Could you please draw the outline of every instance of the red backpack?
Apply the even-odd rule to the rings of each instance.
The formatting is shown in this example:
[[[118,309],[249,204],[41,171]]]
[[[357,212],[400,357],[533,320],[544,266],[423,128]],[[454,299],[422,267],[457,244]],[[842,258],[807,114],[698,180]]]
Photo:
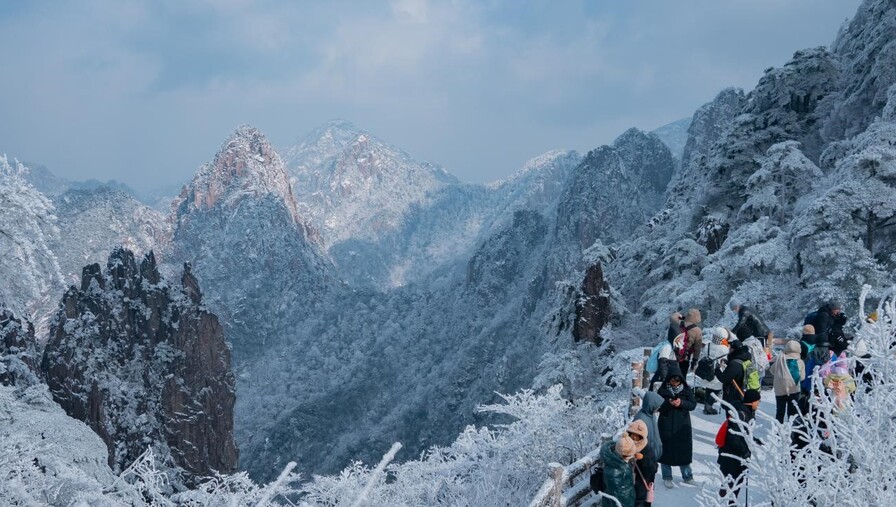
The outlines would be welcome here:
[[[720,448],[724,447],[726,440],[728,425],[729,420],[727,418],[722,424],[719,429],[715,437],[715,441],[716,445]]]

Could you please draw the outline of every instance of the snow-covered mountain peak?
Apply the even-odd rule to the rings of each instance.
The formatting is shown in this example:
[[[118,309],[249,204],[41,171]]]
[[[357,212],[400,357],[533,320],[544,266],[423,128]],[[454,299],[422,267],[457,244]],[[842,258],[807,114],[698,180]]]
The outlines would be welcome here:
[[[284,152],[287,169],[293,177],[294,191],[302,214],[309,217],[314,225],[322,232],[327,244],[332,245],[351,238],[372,238],[371,234],[394,229],[413,204],[422,202],[428,193],[458,181],[442,169],[429,163],[418,162],[405,152],[386,143],[344,120],[334,120],[316,129]]]
[[[569,159],[576,159],[575,164],[581,159],[581,155],[577,152],[573,150],[551,150],[528,160],[519,170],[509,177],[501,180],[497,180],[487,184],[488,188],[499,188],[527,177],[531,174],[548,170],[559,163],[564,163]]]
[[[296,203],[282,159],[261,131],[254,127],[243,124],[225,142],[211,163],[203,165],[193,178],[192,182],[183,189],[175,204],[177,219],[195,210],[208,210],[220,206],[227,208],[235,208],[244,198],[251,197],[257,198],[273,195],[283,200],[285,205],[296,224],[303,225],[296,208]]]

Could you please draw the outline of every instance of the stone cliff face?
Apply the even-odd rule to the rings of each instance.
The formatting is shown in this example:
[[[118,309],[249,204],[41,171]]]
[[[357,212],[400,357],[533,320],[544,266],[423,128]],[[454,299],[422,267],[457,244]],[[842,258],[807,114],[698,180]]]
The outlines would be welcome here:
[[[579,296],[576,302],[576,318],[573,329],[573,336],[576,341],[588,341],[600,346],[602,339],[599,331],[609,322],[612,313],[610,301],[610,288],[603,274],[602,264],[598,262],[589,268],[583,281]]]
[[[181,287],[173,286],[161,278],[152,251],[138,264],[130,251],[119,248],[111,253],[104,271],[98,263],[84,267],[80,288],[71,286],[64,296],[41,361],[41,367],[53,397],[71,417],[84,421],[103,439],[109,449],[109,465],[119,472],[152,445],[163,458],[194,476],[235,471],[238,457],[233,437],[234,376],[231,369],[230,352],[224,340],[223,329],[216,316],[207,312],[201,305],[201,293],[189,267],[185,265]]]
[[[39,361],[39,355],[37,351],[34,327],[30,322],[18,320],[9,308],[0,308],[0,384],[9,386],[30,385],[38,383]]]

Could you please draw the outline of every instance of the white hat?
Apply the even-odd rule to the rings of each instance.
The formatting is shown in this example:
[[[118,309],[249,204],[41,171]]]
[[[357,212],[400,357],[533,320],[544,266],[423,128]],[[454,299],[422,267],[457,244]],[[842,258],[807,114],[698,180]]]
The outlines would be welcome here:
[[[722,340],[730,339],[729,331],[725,328],[720,326],[712,328],[711,332],[713,337],[712,342],[716,344],[720,344]]]

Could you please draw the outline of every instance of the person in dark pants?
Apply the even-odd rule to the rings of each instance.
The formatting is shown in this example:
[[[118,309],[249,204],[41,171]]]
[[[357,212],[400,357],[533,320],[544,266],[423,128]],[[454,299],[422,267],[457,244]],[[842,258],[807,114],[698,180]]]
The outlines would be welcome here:
[[[786,416],[798,413],[795,406],[799,399],[800,393],[800,384],[806,375],[804,362],[800,357],[800,343],[794,339],[786,343],[782,354],[777,357],[771,368],[773,376],[773,387],[776,399],[776,419],[782,424]]]
[[[717,462],[724,477],[724,481],[720,491],[720,497],[728,500],[729,505],[737,505],[736,500],[742,486],[741,476],[746,469],[746,460],[750,458],[751,452],[744,436],[735,433],[744,433],[747,425],[753,420],[761,398],[759,391],[753,390],[747,390],[738,411],[739,423],[729,413],[728,425],[723,446],[719,448],[719,455]]]
[[[678,366],[673,363],[665,381],[658,393],[664,400],[659,409],[659,415],[657,424],[663,447],[663,453],[660,459],[661,468],[664,485],[668,488],[673,488],[672,475],[672,466],[680,466],[683,481],[687,484],[694,484],[693,473],[690,466],[693,459],[693,439],[690,412],[696,408],[697,404],[693,391],[687,384]]]

